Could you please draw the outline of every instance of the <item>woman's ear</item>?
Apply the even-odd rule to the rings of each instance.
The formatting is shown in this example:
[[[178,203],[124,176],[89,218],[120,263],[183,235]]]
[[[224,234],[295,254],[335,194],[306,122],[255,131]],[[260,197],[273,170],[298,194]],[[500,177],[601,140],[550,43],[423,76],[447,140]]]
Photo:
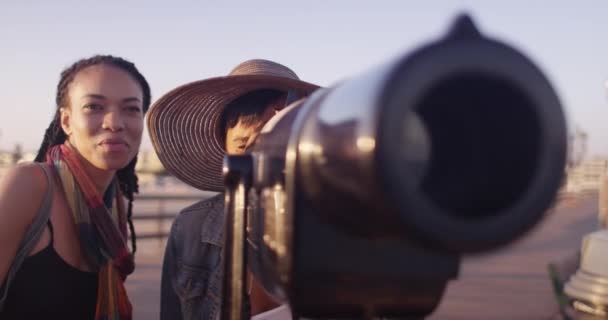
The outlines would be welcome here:
[[[70,123],[71,115],[71,110],[67,108],[60,108],[59,113],[60,111],[60,123],[63,130],[66,136],[70,136],[71,132],[71,127]]]

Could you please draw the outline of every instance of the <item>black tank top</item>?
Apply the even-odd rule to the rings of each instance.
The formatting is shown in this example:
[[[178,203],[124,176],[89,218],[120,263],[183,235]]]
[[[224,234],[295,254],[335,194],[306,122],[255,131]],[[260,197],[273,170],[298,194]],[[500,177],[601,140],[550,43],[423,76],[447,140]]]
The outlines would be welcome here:
[[[88,272],[82,271],[68,264],[55,250],[53,244],[53,228],[49,220],[48,224],[51,234],[51,240],[49,245],[39,252],[26,258],[17,272],[8,292],[3,311],[0,312],[0,320],[56,319],[68,320],[94,319],[97,298],[98,276],[97,272]]]

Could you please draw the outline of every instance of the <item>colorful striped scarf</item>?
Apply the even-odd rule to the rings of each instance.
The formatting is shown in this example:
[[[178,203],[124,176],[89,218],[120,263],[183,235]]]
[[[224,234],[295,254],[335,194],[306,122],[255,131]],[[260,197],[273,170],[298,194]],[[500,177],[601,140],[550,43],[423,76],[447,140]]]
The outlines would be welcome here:
[[[61,181],[64,192],[77,228],[82,253],[91,267],[98,272],[98,294],[95,320],[130,320],[132,316],[132,309],[123,283],[126,278],[134,269],[133,255],[129,251],[126,241],[127,237],[126,218],[122,196],[116,177],[106,193],[105,201],[99,193],[95,185],[85,171],[75,151],[67,144],[52,146],[47,155],[47,161],[54,169]]]

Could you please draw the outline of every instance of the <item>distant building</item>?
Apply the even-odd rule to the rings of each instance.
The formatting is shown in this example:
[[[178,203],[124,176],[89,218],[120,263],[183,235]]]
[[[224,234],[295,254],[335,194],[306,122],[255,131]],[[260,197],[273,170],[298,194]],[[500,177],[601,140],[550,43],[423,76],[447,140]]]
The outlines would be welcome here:
[[[608,179],[608,159],[597,158],[581,160],[577,165],[568,168],[566,182],[565,180],[561,191],[570,193],[589,192],[597,192],[604,178]],[[136,171],[140,180],[140,184],[153,184],[158,183],[160,178],[169,175],[154,151],[141,151],[138,155],[138,162],[136,166]],[[15,152],[0,151],[0,178],[5,170],[14,165],[15,156]],[[20,156],[19,162],[26,162],[33,161],[36,155],[36,152],[23,152]]]
[[[26,152],[22,154],[20,159],[19,159],[18,163],[27,162],[33,162],[37,154],[37,152]]]
[[[164,167],[156,155],[156,153],[152,151],[143,151],[138,154],[138,160],[135,171],[148,174],[156,174],[160,175],[167,174]],[[6,152],[0,151],[0,167],[10,167],[16,163],[33,162],[37,154],[36,152],[20,152],[17,157],[15,152]]]
[[[5,167],[9,166],[13,164],[13,157],[12,153],[8,152],[0,152],[0,167]]]
[[[608,159],[587,159],[589,160],[584,160],[578,165],[568,170],[567,175],[567,180],[564,187],[564,191],[577,193],[578,192],[594,192],[598,190],[602,181],[608,170]]]
[[[162,177],[167,175],[168,173],[160,161],[155,152],[151,151],[141,151],[138,155],[138,160],[135,168],[139,179],[140,186],[145,187],[152,184],[156,184],[162,181]]]
[[[160,174],[165,174],[166,170],[160,161],[155,152],[151,151],[143,151],[138,154],[138,159],[136,167],[137,172],[145,173]]]

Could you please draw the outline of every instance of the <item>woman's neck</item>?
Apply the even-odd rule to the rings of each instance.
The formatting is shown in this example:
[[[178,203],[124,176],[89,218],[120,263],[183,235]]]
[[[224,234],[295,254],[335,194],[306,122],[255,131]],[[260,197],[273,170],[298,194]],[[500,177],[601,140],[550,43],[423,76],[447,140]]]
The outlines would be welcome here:
[[[83,157],[74,147],[70,146],[74,152],[77,156],[84,170],[95,186],[101,198],[105,193],[117,172],[114,170],[106,170],[100,169],[96,167]]]
[[[82,159],[83,163],[83,167],[87,174],[95,185],[97,190],[102,197],[112,181],[115,175],[116,171],[101,170],[95,167],[86,160]]]

